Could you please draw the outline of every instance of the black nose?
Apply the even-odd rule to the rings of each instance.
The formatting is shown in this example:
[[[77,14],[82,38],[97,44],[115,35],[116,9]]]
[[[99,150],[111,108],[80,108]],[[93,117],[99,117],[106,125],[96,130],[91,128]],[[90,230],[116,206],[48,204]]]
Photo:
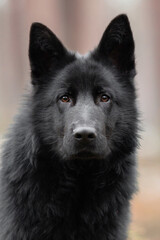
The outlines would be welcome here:
[[[90,141],[95,139],[96,137],[96,130],[92,127],[78,127],[73,130],[74,137],[75,139],[80,141],[85,140]]]

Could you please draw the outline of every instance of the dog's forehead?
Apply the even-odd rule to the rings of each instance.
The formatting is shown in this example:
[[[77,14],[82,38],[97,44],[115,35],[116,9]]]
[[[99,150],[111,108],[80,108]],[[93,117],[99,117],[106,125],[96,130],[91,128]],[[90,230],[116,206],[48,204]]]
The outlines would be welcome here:
[[[105,78],[109,77],[109,78],[113,75],[111,71],[106,68],[101,64],[91,58],[90,59],[89,53],[88,55],[84,55],[77,57],[76,61],[72,63],[64,68],[64,71],[61,72],[63,76],[64,79],[62,79],[68,81],[66,80],[72,79],[80,81],[89,81],[91,78],[93,83],[97,79],[101,79],[105,80]]]
[[[70,66],[70,70],[67,75],[66,80],[67,81],[75,83],[79,83],[81,82],[84,86],[85,82],[89,87],[99,85],[110,85],[113,81],[114,75],[112,71],[106,67],[105,68],[102,64],[95,61],[90,57],[90,54],[86,54],[88,55],[83,55],[77,58],[76,62],[74,63]]]
[[[56,78],[54,78],[53,82],[58,88],[65,89],[71,88],[76,90],[79,91],[82,89],[83,91],[89,89],[90,91],[97,86],[100,87],[110,87],[114,80],[114,73],[109,69],[105,66],[99,62],[95,61],[90,53],[84,54],[86,55],[81,55],[78,53],[76,53],[76,60],[70,64],[67,65],[57,74]]]

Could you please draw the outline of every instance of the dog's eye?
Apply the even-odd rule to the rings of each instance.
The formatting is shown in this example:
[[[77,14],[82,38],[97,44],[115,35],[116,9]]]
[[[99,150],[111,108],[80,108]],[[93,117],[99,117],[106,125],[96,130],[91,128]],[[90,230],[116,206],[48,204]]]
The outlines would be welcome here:
[[[101,94],[100,101],[103,102],[107,102],[111,99],[110,98],[108,95],[104,94],[102,96]]]
[[[65,95],[61,97],[60,100],[65,103],[70,102],[71,99],[70,98],[68,95]]]

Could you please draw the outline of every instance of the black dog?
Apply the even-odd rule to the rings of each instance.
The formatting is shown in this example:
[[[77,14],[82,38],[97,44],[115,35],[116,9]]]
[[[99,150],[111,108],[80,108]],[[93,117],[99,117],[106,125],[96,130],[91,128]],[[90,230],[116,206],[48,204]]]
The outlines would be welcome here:
[[[27,99],[9,134],[3,151],[1,177],[1,205],[0,240],[126,240],[130,200],[135,190],[135,168],[136,164],[135,157],[135,151],[138,143],[137,136],[137,112],[135,100],[136,96],[134,84],[135,69],[134,48],[134,42],[127,15],[120,15],[113,20],[105,31],[97,48],[85,56],[81,56],[67,51],[54,34],[46,27],[39,23],[34,23],[31,28],[29,54],[30,59],[33,90]]]

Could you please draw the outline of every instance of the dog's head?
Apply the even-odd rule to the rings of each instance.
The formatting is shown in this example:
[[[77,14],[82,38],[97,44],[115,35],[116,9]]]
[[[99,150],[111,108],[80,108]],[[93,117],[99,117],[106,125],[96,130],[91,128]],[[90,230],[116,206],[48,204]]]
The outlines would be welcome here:
[[[135,74],[134,42],[129,22],[126,15],[120,15],[113,20],[106,29],[98,46],[96,49],[84,56],[80,56],[67,50],[53,33],[45,26],[39,23],[34,23],[31,28],[30,39],[29,55],[31,67],[32,83],[34,86],[34,103],[33,107],[34,123],[36,131],[43,143],[48,145],[53,150],[64,159],[83,158],[104,158],[111,153],[126,154],[133,152],[136,146],[137,118],[137,113],[135,103],[135,91],[133,79]]]

